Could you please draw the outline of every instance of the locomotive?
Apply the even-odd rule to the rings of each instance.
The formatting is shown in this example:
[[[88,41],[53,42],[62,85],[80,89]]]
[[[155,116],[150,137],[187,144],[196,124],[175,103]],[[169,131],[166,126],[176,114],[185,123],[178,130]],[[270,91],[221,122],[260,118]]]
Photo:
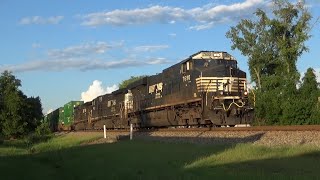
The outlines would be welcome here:
[[[101,129],[105,124],[108,129],[128,128],[131,124],[136,128],[163,127],[218,126],[234,126],[237,124],[251,124],[253,115],[253,108],[249,102],[246,75],[246,73],[238,68],[236,59],[227,52],[217,51],[201,51],[192,55],[186,59],[165,69],[161,73],[154,75],[145,77],[130,84],[126,88],[120,89],[108,94],[102,95],[89,102],[84,103],[74,108],[74,120],[71,128],[75,130],[94,129]]]

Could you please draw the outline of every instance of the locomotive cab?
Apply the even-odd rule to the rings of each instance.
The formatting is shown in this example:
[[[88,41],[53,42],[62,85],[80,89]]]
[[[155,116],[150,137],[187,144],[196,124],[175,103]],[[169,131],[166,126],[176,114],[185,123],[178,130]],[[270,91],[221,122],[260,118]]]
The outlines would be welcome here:
[[[203,111],[202,117],[213,124],[218,125],[233,125],[251,122],[251,118],[250,113],[253,108],[250,105],[248,99],[248,92],[246,78],[246,73],[238,69],[236,58],[225,52],[204,51],[199,53],[191,58],[187,63],[192,64],[193,70],[193,76],[195,80],[197,94],[202,97]]]

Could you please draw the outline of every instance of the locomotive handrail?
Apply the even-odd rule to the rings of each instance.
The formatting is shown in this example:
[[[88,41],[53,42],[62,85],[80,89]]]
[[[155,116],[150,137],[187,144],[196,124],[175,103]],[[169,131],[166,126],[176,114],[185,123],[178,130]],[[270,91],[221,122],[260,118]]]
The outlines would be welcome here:
[[[151,110],[155,109],[162,108],[170,106],[182,104],[194,102],[200,101],[203,99],[201,98],[196,98],[196,99],[184,101],[177,102],[163,105],[150,107],[149,108],[145,108],[145,110]]]
[[[228,108],[226,110],[224,103],[222,103],[222,104],[224,111],[228,111],[231,107],[232,104],[235,104],[237,107],[242,108],[245,104],[245,103],[241,101],[242,105],[239,105],[233,101],[234,102],[230,103]]]

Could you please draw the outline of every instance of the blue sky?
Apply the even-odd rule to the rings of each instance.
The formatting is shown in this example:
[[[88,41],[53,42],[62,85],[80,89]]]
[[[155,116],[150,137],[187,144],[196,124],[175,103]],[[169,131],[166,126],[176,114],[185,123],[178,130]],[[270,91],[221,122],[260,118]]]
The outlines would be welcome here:
[[[29,96],[40,96],[44,111],[55,109],[71,100],[89,100],[98,95],[110,92],[117,88],[117,84],[131,76],[142,75],[149,75],[159,73],[165,68],[201,50],[227,51],[237,58],[241,69],[248,71],[246,57],[242,56],[239,51],[231,51],[231,41],[225,37],[225,33],[242,18],[250,18],[257,7],[268,10],[269,1],[257,0],[239,0],[235,1],[205,0],[198,1],[194,0],[167,0],[163,1],[141,0],[126,0],[118,1],[90,0],[57,0],[53,1],[33,0],[26,1],[8,0],[1,0],[0,5],[1,38],[0,71],[7,69],[12,71],[22,82],[22,90]],[[315,25],[311,32],[312,38],[306,43],[310,50],[302,56],[298,63],[298,68],[303,74],[308,67],[313,67],[319,74],[320,68],[319,56],[320,34],[319,20],[316,24],[316,20],[320,15],[320,0],[306,0],[313,17],[312,21]]]

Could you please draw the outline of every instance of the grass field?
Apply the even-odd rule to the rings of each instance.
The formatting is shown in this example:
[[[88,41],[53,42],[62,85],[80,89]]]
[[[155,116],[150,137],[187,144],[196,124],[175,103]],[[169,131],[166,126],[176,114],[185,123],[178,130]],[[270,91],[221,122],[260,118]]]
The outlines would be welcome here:
[[[30,145],[20,141],[3,142],[0,146],[0,179],[93,179],[195,179],[311,179],[315,179],[320,178],[320,149],[308,146],[271,148],[249,144],[223,145],[206,145],[184,144],[144,141],[142,140],[122,140],[115,143],[87,145],[78,146],[84,142],[91,141],[100,137],[96,134],[84,135],[69,134],[56,137],[46,142]]]

